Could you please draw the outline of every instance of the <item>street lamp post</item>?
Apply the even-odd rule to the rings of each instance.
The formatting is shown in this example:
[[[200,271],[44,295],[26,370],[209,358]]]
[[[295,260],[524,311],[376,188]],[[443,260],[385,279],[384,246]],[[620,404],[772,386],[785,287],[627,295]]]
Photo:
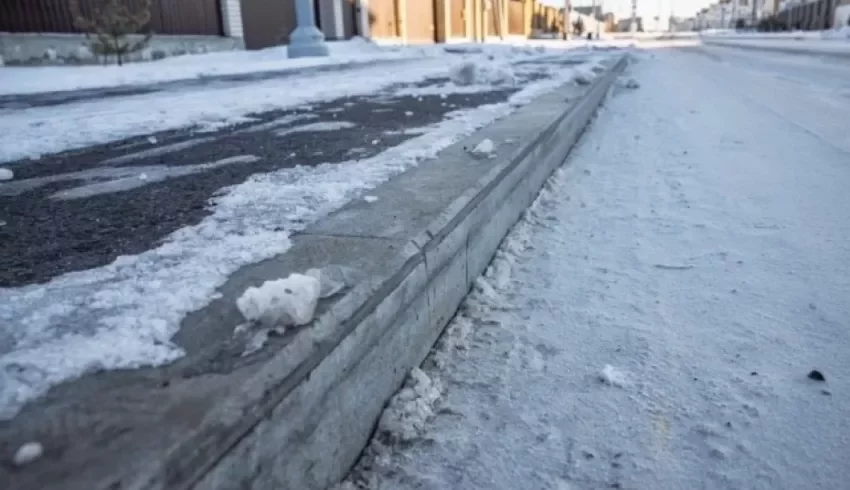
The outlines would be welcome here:
[[[296,27],[290,36],[290,43],[287,49],[289,58],[313,57],[328,56],[329,50],[323,34],[315,25],[315,17],[312,0],[295,0],[296,20]]]

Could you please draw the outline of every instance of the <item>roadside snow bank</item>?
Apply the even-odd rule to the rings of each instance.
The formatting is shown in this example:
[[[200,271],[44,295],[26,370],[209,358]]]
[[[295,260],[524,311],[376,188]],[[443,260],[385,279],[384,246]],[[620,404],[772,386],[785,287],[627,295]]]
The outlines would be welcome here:
[[[358,62],[422,57],[422,52],[419,48],[381,47],[360,37],[345,41],[329,42],[330,57],[288,58],[286,45],[255,51],[232,51],[171,57],[156,61],[133,63],[122,66],[56,66],[8,67],[0,71],[0,95],[28,94],[104,88],[150,84],[200,78],[316,67]]]

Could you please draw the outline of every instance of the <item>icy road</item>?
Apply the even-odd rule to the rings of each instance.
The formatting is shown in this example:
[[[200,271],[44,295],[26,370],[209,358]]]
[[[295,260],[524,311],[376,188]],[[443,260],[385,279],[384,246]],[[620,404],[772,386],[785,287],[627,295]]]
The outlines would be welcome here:
[[[557,172],[524,220],[516,227],[422,371],[417,370],[383,415],[376,438],[344,486],[402,489],[630,489],[639,490],[728,489],[847,489],[850,473],[850,185],[850,68],[842,76],[819,60],[789,62],[781,56],[708,49],[658,50],[644,56],[629,69],[642,88],[615,93],[564,168]]]

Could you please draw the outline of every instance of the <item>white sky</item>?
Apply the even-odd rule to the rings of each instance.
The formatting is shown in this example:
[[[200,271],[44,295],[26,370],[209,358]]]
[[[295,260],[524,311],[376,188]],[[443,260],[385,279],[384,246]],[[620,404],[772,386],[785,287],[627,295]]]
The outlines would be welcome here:
[[[657,15],[665,18],[669,16],[672,9],[673,15],[688,17],[695,15],[699,10],[715,2],[711,0],[637,0],[638,15],[644,17],[653,17]],[[597,0],[597,4],[601,4],[604,11],[614,12],[617,17],[622,18],[629,16],[631,12],[631,0]],[[560,7],[564,5],[564,0],[540,0],[540,3],[548,4]],[[573,6],[588,6],[592,4],[592,0],[572,0]]]

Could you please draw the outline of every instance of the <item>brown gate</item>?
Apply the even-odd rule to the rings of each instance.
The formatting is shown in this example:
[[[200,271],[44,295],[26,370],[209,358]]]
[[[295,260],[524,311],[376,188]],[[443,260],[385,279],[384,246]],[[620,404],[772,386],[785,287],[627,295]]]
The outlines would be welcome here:
[[[499,33],[499,28],[497,18],[495,0],[489,2],[485,0],[484,23],[484,32],[486,36],[497,36]]]
[[[399,25],[396,0],[370,0],[368,4],[370,9],[369,16],[371,37],[380,38],[394,38],[399,36]]]
[[[342,10],[344,33],[344,38],[349,39],[355,36],[360,35],[358,21],[358,9],[356,0],[342,0]]]
[[[524,18],[524,12],[525,8],[523,0],[510,0],[508,3],[508,33],[512,35],[525,35],[525,26],[526,22]]]
[[[223,35],[218,0],[152,0],[151,5],[151,18],[149,27],[154,33],[180,35]],[[79,32],[74,25],[72,13],[67,0],[0,0],[0,32],[19,32],[72,33]],[[94,3],[88,0],[80,0],[80,8],[84,14],[90,12]],[[130,6],[135,2],[129,1]]]
[[[295,15],[294,0],[241,0],[241,8],[244,31],[244,38],[247,49],[261,49],[287,43],[290,35],[295,26]]]
[[[407,41],[414,43],[433,43],[436,39],[435,16],[434,0],[405,0],[406,10],[405,20],[406,25]]]
[[[469,37],[466,27],[466,16],[470,14],[466,12],[466,0],[449,0],[451,3],[451,36],[457,38],[462,38]]]

